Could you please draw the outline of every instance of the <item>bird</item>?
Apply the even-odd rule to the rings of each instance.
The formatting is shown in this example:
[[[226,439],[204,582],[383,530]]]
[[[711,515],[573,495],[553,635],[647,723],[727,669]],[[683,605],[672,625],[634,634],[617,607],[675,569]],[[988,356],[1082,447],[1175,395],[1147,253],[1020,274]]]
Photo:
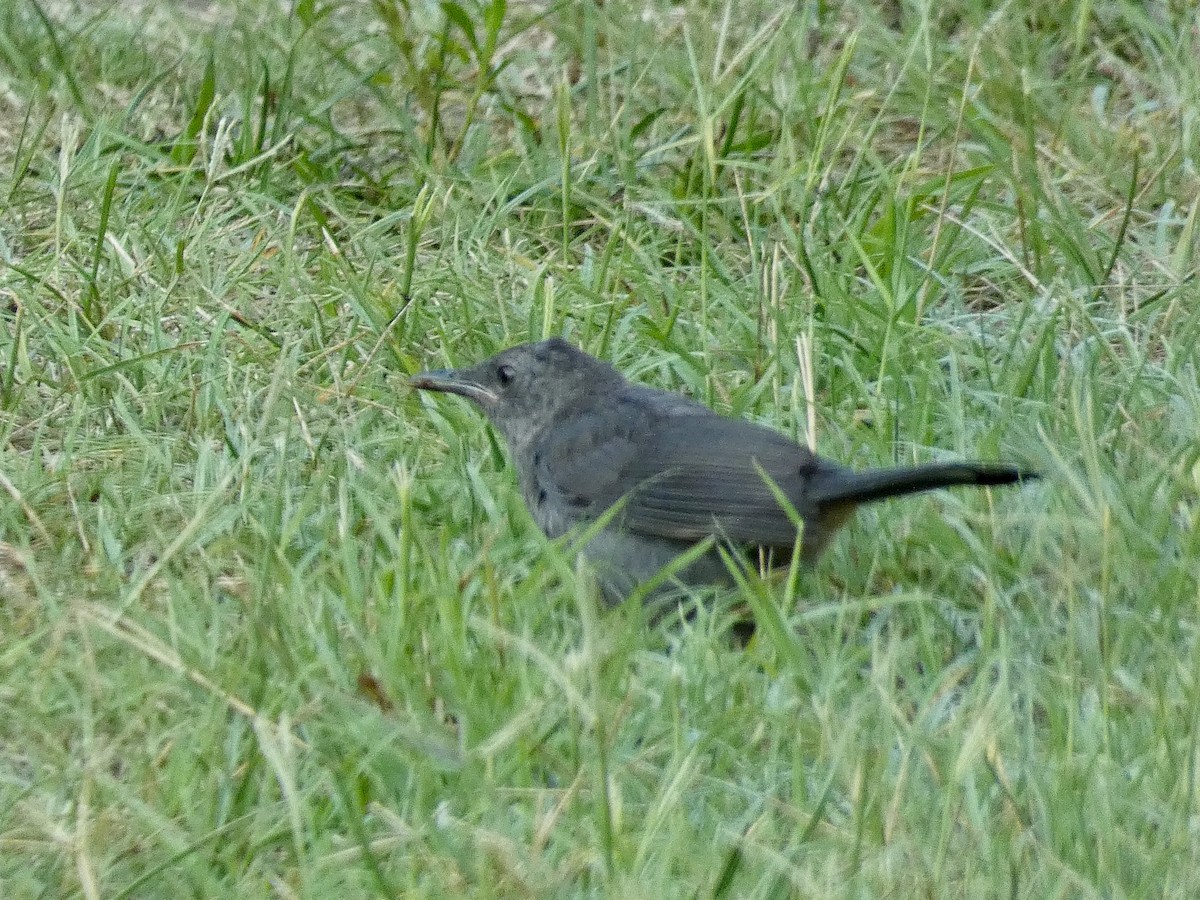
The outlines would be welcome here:
[[[415,389],[460,395],[476,405],[506,443],[525,504],[539,528],[551,539],[584,532],[581,550],[595,574],[605,602],[616,606],[635,594],[647,601],[732,581],[728,558],[791,559],[797,540],[801,564],[812,566],[859,505],[895,496],[960,485],[993,486],[1014,484],[1037,477],[1037,473],[1011,464],[961,461],[858,471],[824,458],[771,427],[722,415],[690,397],[629,381],[614,366],[555,336],[541,341],[513,346],[471,367],[420,372],[408,380]]]

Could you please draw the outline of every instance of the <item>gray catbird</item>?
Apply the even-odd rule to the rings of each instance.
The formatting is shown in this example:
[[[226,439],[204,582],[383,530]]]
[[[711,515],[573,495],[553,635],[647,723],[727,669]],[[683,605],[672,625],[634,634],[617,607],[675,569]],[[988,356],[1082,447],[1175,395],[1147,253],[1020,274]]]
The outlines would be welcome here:
[[[761,425],[724,417],[684,396],[628,382],[616,369],[558,338],[513,347],[469,369],[424,372],[409,379],[415,388],[460,394],[476,403],[507,442],[527,506],[543,531],[553,539],[594,521],[619,502],[609,522],[589,540],[583,551],[596,573],[606,599],[615,604],[652,579],[684,552],[709,538],[709,547],[665,581],[658,593],[680,586],[692,587],[728,581],[729,570],[716,546],[780,551],[789,559],[799,533],[787,508],[776,499],[782,494],[803,522],[800,553],[806,564],[814,561],[859,504],[897,495],[956,485],[1002,485],[1037,476],[1010,465],[960,462],[857,472],[820,457],[785,436]]]

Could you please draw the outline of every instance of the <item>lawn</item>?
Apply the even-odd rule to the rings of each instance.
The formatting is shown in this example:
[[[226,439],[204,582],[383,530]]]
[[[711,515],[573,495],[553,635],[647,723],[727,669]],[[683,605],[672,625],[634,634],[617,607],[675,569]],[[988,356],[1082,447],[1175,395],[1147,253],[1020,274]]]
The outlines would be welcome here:
[[[814,0],[717,4],[376,0],[8,0],[0,15],[0,897],[837,897],[1200,897],[1200,285],[1200,16],[1191,0]],[[689,394],[728,414],[769,424],[857,468],[964,457],[1031,465],[1044,478],[1016,488],[940,492],[864,508],[815,569],[747,583],[687,622],[648,622],[637,608],[604,609],[570,551],[536,531],[500,441],[467,402],[410,390],[405,376],[562,334],[639,381]],[[761,626],[746,648],[729,639],[731,618],[749,606]]]

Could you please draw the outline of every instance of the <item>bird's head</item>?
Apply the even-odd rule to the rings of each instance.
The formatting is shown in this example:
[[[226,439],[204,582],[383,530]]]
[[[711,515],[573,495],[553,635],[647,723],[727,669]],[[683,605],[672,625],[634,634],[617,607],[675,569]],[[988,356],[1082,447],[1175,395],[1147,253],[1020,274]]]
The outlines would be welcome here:
[[[458,394],[476,403],[511,445],[523,444],[565,418],[573,411],[586,409],[595,398],[624,383],[623,377],[610,365],[589,355],[560,338],[553,338],[539,342],[517,345],[469,368],[421,372],[409,380],[410,385],[419,389]]]

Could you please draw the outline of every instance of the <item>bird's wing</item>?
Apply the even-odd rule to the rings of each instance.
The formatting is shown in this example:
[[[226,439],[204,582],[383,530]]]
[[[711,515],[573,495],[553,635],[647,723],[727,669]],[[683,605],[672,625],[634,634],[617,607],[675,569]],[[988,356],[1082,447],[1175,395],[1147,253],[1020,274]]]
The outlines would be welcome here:
[[[768,476],[804,519],[817,511],[806,495],[806,485],[819,467],[836,468],[781,434],[747,422],[721,417],[702,407],[688,405],[664,413],[633,401],[615,404],[562,430],[545,446],[536,463],[539,481],[551,487],[558,497],[588,519],[599,515],[624,497],[626,501],[619,514],[621,524],[630,531],[682,540],[697,540],[716,534],[736,543],[790,548],[797,530],[762,473]]]

